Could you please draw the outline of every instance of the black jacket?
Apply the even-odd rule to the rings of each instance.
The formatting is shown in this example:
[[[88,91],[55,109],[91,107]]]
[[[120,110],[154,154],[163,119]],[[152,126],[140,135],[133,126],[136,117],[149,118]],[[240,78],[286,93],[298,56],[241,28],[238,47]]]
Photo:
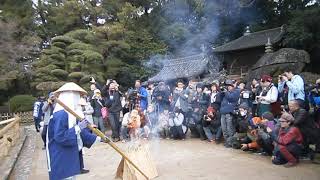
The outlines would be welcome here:
[[[108,108],[109,112],[114,113],[120,112],[122,110],[121,99],[120,101],[121,96],[119,92],[117,91],[107,91],[105,98],[106,102],[106,107]],[[113,97],[113,98],[110,97],[114,96]]]
[[[312,118],[309,118],[309,114],[305,109],[301,108],[300,109],[292,113],[293,117],[294,117],[294,121],[293,125],[300,129],[301,132],[304,138],[304,140],[312,142],[320,141],[320,135],[319,130],[316,126],[315,123]]]
[[[92,115],[92,116],[96,117],[100,117],[102,116],[101,112],[101,108],[105,106],[105,101],[103,99],[99,100],[101,102],[99,103],[97,99],[91,99],[91,101],[90,101],[92,108],[93,106],[94,111]]]

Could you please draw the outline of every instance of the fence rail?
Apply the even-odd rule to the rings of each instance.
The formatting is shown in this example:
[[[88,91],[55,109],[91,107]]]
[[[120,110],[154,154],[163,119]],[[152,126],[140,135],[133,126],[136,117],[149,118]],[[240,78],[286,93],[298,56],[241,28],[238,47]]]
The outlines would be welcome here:
[[[23,112],[9,113],[0,113],[0,122],[3,121],[13,118],[17,116],[21,118],[20,123],[24,124],[27,123],[32,123],[33,121],[33,112],[31,111],[27,112]]]

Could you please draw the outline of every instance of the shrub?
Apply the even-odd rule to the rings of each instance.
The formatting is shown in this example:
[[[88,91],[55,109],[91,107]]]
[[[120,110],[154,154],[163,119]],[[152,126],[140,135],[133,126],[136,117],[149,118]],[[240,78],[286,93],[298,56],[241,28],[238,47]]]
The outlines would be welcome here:
[[[77,62],[70,62],[69,66],[69,70],[72,71],[80,71],[81,67],[81,64]]]
[[[89,43],[94,42],[95,39],[93,33],[91,31],[84,29],[77,29],[79,30],[75,30],[68,33],[66,35],[74,39],[77,39],[86,43]]]
[[[83,55],[85,59],[86,62],[90,64],[95,64],[99,63],[98,64],[102,63],[103,57],[100,53],[92,51],[88,51],[90,50],[86,51],[85,51]]]
[[[75,40],[67,36],[57,36],[53,38],[52,39],[52,43],[58,42],[62,42],[66,44],[70,44],[74,42],[75,42]]]
[[[66,43],[62,42],[56,42],[52,43],[52,46],[58,47],[64,49],[66,48]]]
[[[17,95],[13,97],[9,100],[9,102],[10,108],[12,112],[22,112],[29,111],[33,110],[33,103],[35,102],[36,98],[30,95]]]
[[[67,51],[74,50],[72,49],[87,50],[92,50],[94,49],[92,45],[84,43],[78,42],[70,44],[67,48]]]
[[[90,81],[90,77],[93,77],[89,75],[86,75],[82,77],[79,82],[80,84],[84,84],[89,82]]]
[[[67,76],[71,79],[81,80],[80,79],[85,75],[81,72],[73,72],[71,73]]]
[[[71,54],[71,56],[74,55],[82,55],[83,53],[83,51],[78,49],[73,49],[69,51],[68,52],[69,57]]]
[[[51,71],[51,74],[59,78],[66,78],[68,76],[68,72],[62,69],[55,69]]]

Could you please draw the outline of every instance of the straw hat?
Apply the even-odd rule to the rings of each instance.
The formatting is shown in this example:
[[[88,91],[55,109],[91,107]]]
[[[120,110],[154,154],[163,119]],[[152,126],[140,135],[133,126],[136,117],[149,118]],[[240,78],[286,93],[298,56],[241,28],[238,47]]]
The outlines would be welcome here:
[[[57,90],[53,93],[58,94],[62,92],[71,91],[79,92],[82,95],[87,95],[87,92],[82,88],[78,85],[72,82],[68,82],[70,83],[67,83],[62,86]]]

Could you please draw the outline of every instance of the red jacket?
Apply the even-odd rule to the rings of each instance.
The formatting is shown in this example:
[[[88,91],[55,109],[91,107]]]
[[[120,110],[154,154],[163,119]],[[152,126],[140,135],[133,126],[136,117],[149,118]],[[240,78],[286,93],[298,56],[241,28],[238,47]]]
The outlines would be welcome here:
[[[281,128],[279,132],[278,140],[278,144],[284,145],[288,145],[293,142],[296,142],[298,144],[302,144],[303,140],[302,134],[301,133],[299,129],[295,127],[290,127],[287,129],[283,129]]]

